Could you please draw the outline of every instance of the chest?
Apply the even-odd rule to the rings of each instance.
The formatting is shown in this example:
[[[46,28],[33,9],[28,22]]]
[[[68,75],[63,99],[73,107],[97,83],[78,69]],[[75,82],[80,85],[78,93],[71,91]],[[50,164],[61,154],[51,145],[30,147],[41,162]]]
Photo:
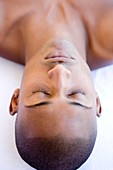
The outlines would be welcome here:
[[[113,1],[102,0],[99,2],[96,0],[89,1],[87,0],[84,2],[83,0],[79,1],[71,0],[57,0],[53,2],[49,1],[44,3],[37,3],[37,8],[35,7],[34,9],[23,24],[24,34],[29,33],[33,33],[31,34],[35,36],[34,38],[40,39],[39,36],[43,37],[45,32],[48,30],[54,31],[58,32],[60,27],[62,27],[65,31],[65,29],[70,32],[71,35],[72,33],[74,38],[74,35],[76,40],[76,34],[79,34],[78,31],[81,27],[79,23],[81,22],[84,26],[89,44],[89,48],[91,48],[93,52],[97,53],[98,56],[101,55],[105,56],[106,55],[107,57],[112,55],[113,57]]]
[[[8,5],[6,16],[7,21],[7,31],[10,35],[10,30],[12,30],[17,24],[20,31],[15,31],[15,34],[11,33],[11,36],[15,38],[17,33],[21,32],[23,41],[25,43],[29,53],[36,51],[40,46],[44,39],[52,33],[58,35],[61,30],[65,31],[72,35],[76,46],[80,43],[84,43],[84,37],[80,33],[81,29],[81,25],[84,25],[84,31],[86,34],[88,44],[88,48],[93,55],[102,58],[113,58],[113,0],[99,0],[101,1],[95,0],[80,0],[82,1],[74,0],[56,0],[52,1],[48,0],[49,1],[43,0],[29,0],[29,3],[25,0],[19,2],[18,4]]]

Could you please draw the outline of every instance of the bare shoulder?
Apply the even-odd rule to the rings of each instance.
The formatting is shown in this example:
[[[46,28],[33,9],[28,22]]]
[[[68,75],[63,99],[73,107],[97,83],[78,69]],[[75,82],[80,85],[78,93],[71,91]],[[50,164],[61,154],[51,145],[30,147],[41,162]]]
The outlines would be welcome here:
[[[38,11],[38,8],[41,7],[42,3],[42,1],[38,0],[0,0],[0,56],[1,56],[16,62],[19,63],[24,64],[25,62],[25,44],[23,36],[24,38],[26,30],[26,29],[23,25],[23,29],[22,27],[23,23],[25,24],[26,19],[30,17],[29,16],[33,14],[34,11]]]
[[[25,1],[13,0],[0,0],[0,56],[1,56],[16,62],[24,64],[24,59],[22,39],[21,34],[19,28],[19,22],[20,22],[22,17],[24,16],[26,12],[24,8],[24,6],[27,6],[24,3],[28,1],[23,2]]]
[[[103,3],[103,7],[101,4],[100,9],[96,14],[93,22],[90,21],[89,24],[89,50],[90,48],[89,57],[89,61],[94,60],[93,64],[94,63],[96,63],[104,66],[105,65],[113,64],[113,1],[106,1],[104,0]],[[92,65],[92,62],[91,63]],[[96,67],[96,64],[95,65]]]
[[[103,66],[111,64],[113,64],[113,0],[99,0],[101,1],[95,0],[85,0],[77,1],[71,0],[79,11],[85,25],[86,30],[88,39],[88,61],[89,65],[93,68],[97,68]]]

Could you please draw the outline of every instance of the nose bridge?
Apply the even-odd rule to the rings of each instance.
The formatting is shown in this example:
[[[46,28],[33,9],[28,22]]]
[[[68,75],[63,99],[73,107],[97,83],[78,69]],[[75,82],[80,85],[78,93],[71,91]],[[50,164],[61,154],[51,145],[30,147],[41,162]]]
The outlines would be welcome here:
[[[49,77],[52,81],[56,88],[61,89],[66,86],[70,78],[71,74],[71,72],[66,68],[62,65],[58,64],[60,65],[57,65],[53,68],[50,70],[49,69],[48,75],[49,73]]]

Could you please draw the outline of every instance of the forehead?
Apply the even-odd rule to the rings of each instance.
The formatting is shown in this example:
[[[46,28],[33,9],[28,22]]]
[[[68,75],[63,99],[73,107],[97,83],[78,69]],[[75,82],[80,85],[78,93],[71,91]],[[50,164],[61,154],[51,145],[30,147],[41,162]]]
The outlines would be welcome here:
[[[46,101],[45,100],[41,102],[39,102],[35,104],[24,103],[24,106],[26,113],[31,113],[29,112],[36,114],[38,113],[38,115],[48,116],[52,117],[50,116],[56,116],[60,117],[59,116],[63,117],[63,116],[68,118],[68,116],[71,118],[75,117],[79,115],[80,117],[81,113],[88,113],[92,112],[93,114],[94,110],[94,104],[93,99],[88,102],[82,104],[82,101],[80,105],[80,101],[76,102],[78,101],[73,102],[73,99],[72,101],[68,99],[64,99],[58,98],[57,99],[53,99]],[[82,115],[85,116],[85,114]]]
[[[68,105],[64,103],[54,103],[56,104],[47,105],[39,107],[32,108],[28,108],[24,110],[20,117],[21,117],[21,124],[23,121],[26,128],[28,127],[27,132],[29,135],[36,136],[37,134],[40,136],[51,136],[60,134],[60,133],[64,135],[64,136],[71,137],[75,135],[75,134],[78,136],[86,134],[87,135],[89,131],[88,131],[87,127],[92,127],[95,119],[94,109],[88,110],[79,107],[75,107],[71,105]],[[29,128],[29,133],[28,131]]]

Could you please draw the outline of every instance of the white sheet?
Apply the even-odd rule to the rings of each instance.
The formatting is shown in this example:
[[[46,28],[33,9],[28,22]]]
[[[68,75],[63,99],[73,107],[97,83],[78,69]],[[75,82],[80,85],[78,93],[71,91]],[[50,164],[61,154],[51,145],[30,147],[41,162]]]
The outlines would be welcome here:
[[[4,59],[0,57],[0,170],[34,170],[30,166],[25,163],[19,156],[15,146],[14,135],[14,130],[15,116],[11,117],[8,112],[8,108],[10,99],[15,88],[19,87],[22,75],[23,70],[23,66],[14,63]],[[93,151],[90,157],[87,161],[80,169],[81,170],[113,170],[113,65],[97,70],[92,73],[95,82],[95,86],[98,92],[101,99],[102,107],[103,109],[101,118],[97,118],[98,128],[98,134],[95,146]]]

